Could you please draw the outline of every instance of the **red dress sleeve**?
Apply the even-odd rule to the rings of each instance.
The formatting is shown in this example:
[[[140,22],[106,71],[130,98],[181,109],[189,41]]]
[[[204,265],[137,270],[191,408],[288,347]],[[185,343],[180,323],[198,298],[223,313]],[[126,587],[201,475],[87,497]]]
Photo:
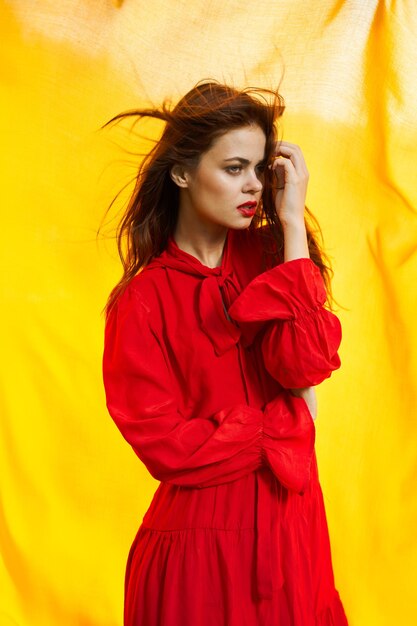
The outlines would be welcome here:
[[[241,404],[218,411],[209,418],[192,417],[188,419],[181,415],[175,399],[174,380],[165,360],[158,336],[152,328],[150,312],[136,291],[127,287],[106,321],[103,361],[103,376],[108,410],[117,426],[154,478],[161,481],[192,487],[206,487],[231,481],[254,471],[267,462],[283,483],[290,488],[301,491],[308,480],[309,466],[314,445],[314,427],[307,411],[303,412],[303,404],[297,404],[298,398],[280,398],[266,406],[263,411]]]
[[[308,258],[300,258],[280,264],[262,273],[250,282],[228,310],[229,314],[241,327],[244,336],[249,343],[259,330],[263,329],[262,350],[265,366],[271,375],[286,389],[307,387],[318,384],[330,376],[332,371],[340,367],[340,359],[337,351],[341,341],[341,326],[337,317],[324,307],[326,299],[326,292],[319,268]]]

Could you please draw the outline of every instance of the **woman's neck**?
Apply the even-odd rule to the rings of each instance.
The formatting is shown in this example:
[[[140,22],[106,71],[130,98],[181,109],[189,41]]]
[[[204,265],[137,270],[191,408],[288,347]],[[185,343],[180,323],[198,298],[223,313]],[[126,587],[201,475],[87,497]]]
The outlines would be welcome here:
[[[214,229],[212,224],[209,229],[201,224],[188,225],[183,223],[179,220],[176,227],[173,235],[176,243],[179,248],[195,257],[204,265],[208,267],[217,267],[221,265],[223,251],[228,229],[222,226],[216,226]]]

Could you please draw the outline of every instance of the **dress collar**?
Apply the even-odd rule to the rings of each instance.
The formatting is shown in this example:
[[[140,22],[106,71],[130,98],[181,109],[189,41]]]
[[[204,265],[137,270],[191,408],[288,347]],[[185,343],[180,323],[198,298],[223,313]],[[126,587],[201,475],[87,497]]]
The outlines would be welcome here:
[[[204,276],[205,277],[212,276],[225,277],[231,273],[232,269],[230,259],[231,255],[230,250],[234,232],[229,229],[226,235],[220,267],[210,267],[203,264],[194,256],[178,247],[172,234],[168,240],[166,249],[157,257],[152,260],[145,268],[150,269],[156,267],[166,267],[178,270],[188,274]]]
[[[223,250],[221,265],[213,268],[206,266],[195,257],[187,252],[179,248],[172,236],[168,240],[167,246],[161,255],[157,257],[146,266],[145,270],[157,268],[173,269],[189,275],[197,276],[202,279],[197,289],[197,313],[201,328],[211,342],[216,354],[220,356],[235,346],[240,337],[240,331],[236,324],[231,321],[227,313],[226,302],[222,299],[227,296],[228,301],[233,301],[239,294],[239,288],[235,283],[231,261],[231,244],[233,237],[233,231],[228,230]]]

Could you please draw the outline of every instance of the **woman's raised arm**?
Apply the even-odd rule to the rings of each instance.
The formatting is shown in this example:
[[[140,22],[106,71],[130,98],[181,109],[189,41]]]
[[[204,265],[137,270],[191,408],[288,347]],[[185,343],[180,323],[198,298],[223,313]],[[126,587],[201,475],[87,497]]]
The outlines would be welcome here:
[[[228,313],[241,327],[243,335],[253,339],[252,327],[263,332],[262,347],[265,365],[272,376],[286,389],[294,389],[303,388],[318,384],[331,375],[332,371],[340,367],[340,360],[337,352],[341,339],[341,326],[337,317],[324,307],[326,299],[326,293],[319,269],[310,258],[300,258],[279,265],[260,274],[248,284],[229,309]]]

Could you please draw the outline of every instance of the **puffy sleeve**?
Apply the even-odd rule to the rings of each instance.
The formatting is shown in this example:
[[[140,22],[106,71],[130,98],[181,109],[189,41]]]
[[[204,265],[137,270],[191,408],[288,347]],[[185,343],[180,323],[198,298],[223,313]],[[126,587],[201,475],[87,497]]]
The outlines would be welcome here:
[[[262,329],[262,352],[267,370],[283,387],[288,389],[305,387],[318,384],[330,376],[332,371],[340,367],[340,359],[337,351],[341,341],[341,326],[337,317],[324,307],[326,299],[326,292],[319,268],[308,258],[300,258],[280,264],[260,274],[248,284],[229,309],[229,314],[240,326],[247,343],[251,342],[256,334]]]
[[[308,480],[309,465],[314,445],[314,428],[309,417],[300,410],[301,405],[290,406],[288,402],[296,403],[299,399],[293,398],[270,403],[263,411],[244,404],[224,408],[206,419],[196,416],[185,418],[178,409],[171,372],[166,362],[159,338],[151,325],[152,316],[138,293],[128,287],[112,310],[106,322],[103,361],[103,376],[108,410],[116,425],[155,479],[162,481],[192,487],[206,487],[231,481],[252,472],[267,462],[287,487],[301,491]]]

